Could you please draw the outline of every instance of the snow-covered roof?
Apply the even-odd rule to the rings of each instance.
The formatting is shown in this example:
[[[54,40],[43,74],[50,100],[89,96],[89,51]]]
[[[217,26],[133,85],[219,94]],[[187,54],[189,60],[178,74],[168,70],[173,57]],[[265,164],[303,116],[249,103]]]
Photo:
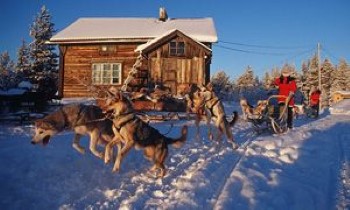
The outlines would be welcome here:
[[[208,51],[212,51],[211,49],[202,43],[198,41],[197,41],[191,37],[187,35],[181,31],[176,29],[172,29],[157,37],[151,40],[144,44],[138,46],[135,50],[135,52],[143,51],[145,49],[155,44],[159,41],[165,37],[166,37],[172,34],[172,33],[176,33],[177,31],[185,35],[186,36],[190,37],[193,41],[200,45],[204,48],[208,50]]]
[[[344,95],[350,95],[350,91],[334,91],[334,93],[338,93]]]
[[[50,39],[50,43],[69,43],[92,42],[102,41],[106,42],[137,41],[146,41],[158,37],[171,30],[177,29],[196,40],[196,41],[213,43],[218,41],[215,26],[212,18],[200,18],[178,19],[169,19],[165,21],[161,21],[156,18],[80,18],[58,33]]]

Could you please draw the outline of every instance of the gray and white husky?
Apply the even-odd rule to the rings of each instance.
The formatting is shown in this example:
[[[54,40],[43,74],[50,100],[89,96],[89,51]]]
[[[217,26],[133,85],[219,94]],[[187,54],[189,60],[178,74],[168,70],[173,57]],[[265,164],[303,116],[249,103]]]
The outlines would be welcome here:
[[[113,122],[110,120],[105,118],[103,111],[98,107],[93,105],[71,104],[62,107],[41,119],[35,120],[35,134],[32,139],[31,143],[36,144],[41,143],[45,145],[49,143],[51,137],[62,131],[69,130],[73,131],[75,133],[72,146],[80,153],[84,154],[85,150],[79,143],[82,135],[90,135],[90,143],[89,148],[94,155],[100,158],[104,158],[104,153],[98,151],[96,147],[98,143],[103,143],[105,144],[113,139],[114,135],[112,128]]]

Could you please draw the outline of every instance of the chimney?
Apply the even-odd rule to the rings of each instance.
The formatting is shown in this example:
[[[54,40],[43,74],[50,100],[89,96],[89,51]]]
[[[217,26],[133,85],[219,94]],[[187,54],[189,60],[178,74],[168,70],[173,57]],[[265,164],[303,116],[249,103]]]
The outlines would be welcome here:
[[[168,16],[165,8],[164,7],[160,7],[159,10],[159,20],[165,22],[168,18]]]

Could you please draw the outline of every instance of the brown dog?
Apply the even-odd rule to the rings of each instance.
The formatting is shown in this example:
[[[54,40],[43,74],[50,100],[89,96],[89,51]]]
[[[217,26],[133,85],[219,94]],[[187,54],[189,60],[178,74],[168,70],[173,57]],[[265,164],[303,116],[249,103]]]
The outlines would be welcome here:
[[[186,140],[188,127],[183,125],[181,138],[173,139],[165,136],[159,133],[159,131],[149,125],[136,116],[131,103],[122,93],[117,93],[110,97],[112,97],[107,103],[107,110],[113,110],[113,130],[116,137],[106,147],[105,160],[106,164],[111,158],[110,152],[111,153],[113,145],[118,145],[118,154],[112,171],[118,171],[122,160],[132,147],[140,148],[144,150],[144,156],[148,159],[154,162],[154,164],[150,171],[154,172],[158,169],[160,170],[159,177],[163,177],[165,174],[165,169],[164,162],[168,154],[168,145],[171,144],[177,148],[181,147]],[[122,143],[124,144],[122,148]]]
[[[195,92],[193,95],[193,111],[196,113],[200,112],[200,109],[205,110],[205,114],[208,122],[210,122],[210,119],[214,121],[215,125],[219,130],[218,137],[216,138],[221,139],[222,134],[225,133],[227,138],[232,145],[235,150],[239,147],[235,142],[233,137],[231,128],[233,127],[236,122],[238,118],[238,113],[236,112],[232,113],[234,114],[232,121],[227,121],[226,116],[222,102],[220,100],[211,89],[207,87],[203,87],[200,91]],[[212,138],[211,129],[209,125],[210,138]]]

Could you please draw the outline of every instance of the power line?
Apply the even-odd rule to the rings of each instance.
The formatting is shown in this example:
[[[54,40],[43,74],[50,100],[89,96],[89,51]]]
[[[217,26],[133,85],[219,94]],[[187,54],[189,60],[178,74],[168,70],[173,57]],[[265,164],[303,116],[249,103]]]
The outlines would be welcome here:
[[[323,46],[323,48],[322,48],[327,54],[328,55],[338,61],[340,60],[338,57],[334,56],[335,55],[331,53],[328,49]]]
[[[247,53],[252,54],[265,55],[282,56],[292,54],[290,53],[285,53],[269,52],[262,52],[249,50],[245,50],[236,48],[229,47],[217,44],[214,44],[213,46],[229,50],[239,52]]]
[[[228,44],[241,46],[250,47],[260,48],[273,49],[290,49],[288,50],[295,49],[301,49],[310,48],[311,46],[312,45],[306,46],[279,46],[263,45],[257,45],[241,43],[236,42],[224,41],[220,40],[219,43],[223,43]]]
[[[287,61],[295,59],[295,58],[300,56],[306,54],[315,50],[314,48],[310,49],[309,49],[298,53],[289,58],[285,59],[285,61]]]
[[[280,61],[281,62],[275,62],[279,65],[282,65],[289,62],[294,59],[298,57],[309,53],[315,51],[315,50],[316,49],[313,48],[303,51],[297,53],[292,56],[289,57]],[[266,67],[265,65],[265,69],[269,69],[271,67]]]
[[[310,45],[311,46],[308,46],[306,50],[300,50],[306,48],[306,46],[302,47],[278,47],[274,46],[258,45],[253,45],[238,43],[222,41],[218,42],[220,43],[233,44],[244,46],[254,47],[261,48],[280,49],[280,50],[287,49],[291,50],[294,49],[294,51],[284,52],[267,52],[251,50],[247,50],[239,48],[221,45],[219,44],[215,44],[212,46],[232,51],[250,54],[264,55],[275,56],[280,56],[293,55],[288,58],[284,59],[279,63],[284,63],[293,60],[298,57],[315,51],[315,47]],[[298,50],[295,49],[300,49]]]

